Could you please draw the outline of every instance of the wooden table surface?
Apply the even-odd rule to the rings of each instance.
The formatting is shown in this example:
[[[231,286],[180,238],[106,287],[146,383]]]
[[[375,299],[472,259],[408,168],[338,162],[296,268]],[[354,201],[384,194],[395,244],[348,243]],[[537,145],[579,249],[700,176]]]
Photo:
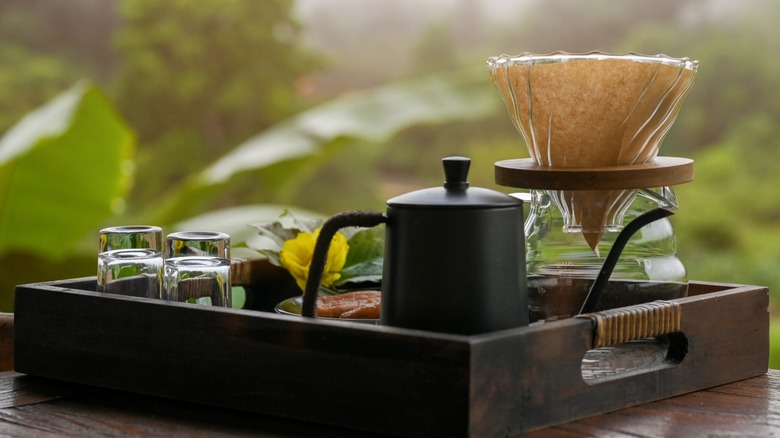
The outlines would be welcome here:
[[[184,436],[188,437],[239,436],[268,437],[366,437],[366,433],[199,405],[40,378],[9,371],[0,373],[0,436],[20,437],[89,436]],[[761,437],[780,436],[780,371],[771,370],[765,375],[685,395],[588,418],[524,435],[530,437]]]

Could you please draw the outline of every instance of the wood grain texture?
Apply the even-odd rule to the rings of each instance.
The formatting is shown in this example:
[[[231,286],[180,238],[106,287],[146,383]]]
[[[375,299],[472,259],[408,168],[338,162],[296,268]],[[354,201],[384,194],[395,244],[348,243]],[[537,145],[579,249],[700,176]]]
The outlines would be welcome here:
[[[95,388],[87,386],[65,382],[57,380],[40,378],[28,376],[12,371],[0,373],[0,408],[15,407],[44,402],[60,398],[95,390]]]
[[[677,397],[625,409],[521,435],[527,438],[537,438],[629,437],[767,437],[780,435],[780,372],[771,369],[767,374],[757,377]]]
[[[692,159],[660,156],[647,163],[619,166],[591,168],[563,167],[550,167],[537,164],[531,158],[523,159],[504,160],[496,163],[494,169],[496,183],[503,186],[530,189],[569,190],[602,190],[651,188],[676,185],[692,181],[694,177],[694,163]]]
[[[219,436],[292,437],[366,437],[375,435],[363,432],[171,400],[60,382],[11,372],[0,373],[0,388],[4,402],[0,407],[0,435],[5,436],[168,436],[208,437]],[[547,437],[575,438],[594,437],[707,437],[720,436],[767,437],[780,435],[780,371],[770,369],[767,374],[697,392],[599,415],[516,436],[528,438]]]
[[[344,322],[335,322],[231,309],[205,307],[140,298],[103,295],[73,288],[79,281],[20,286],[16,295],[16,371],[40,376],[227,408],[232,408],[380,433],[417,436],[506,436],[682,394],[766,373],[768,356],[768,290],[764,287],[691,283],[691,296],[677,300],[682,312],[681,330],[687,341],[687,353],[640,373],[622,374],[594,385],[584,382],[580,365],[586,352],[593,347],[593,321],[576,318],[470,337]]]
[[[11,372],[0,374],[0,392],[3,398],[0,407],[0,436],[24,436],[47,437],[78,436],[111,436],[168,437],[172,436],[201,437],[227,436],[250,437],[364,437],[365,433],[339,428],[286,420],[279,418],[130,393],[103,389],[19,374]]]
[[[213,308],[122,296],[109,297],[94,292],[66,290],[51,286],[18,289],[16,306],[16,370],[31,374],[218,406],[243,409],[318,422],[330,422],[367,430],[430,434],[432,428],[446,432],[464,429],[468,416],[468,344],[443,336],[427,338],[412,333],[392,334],[383,328],[351,323],[307,321],[300,318],[231,309]],[[391,414],[380,408],[388,399],[397,402]]]

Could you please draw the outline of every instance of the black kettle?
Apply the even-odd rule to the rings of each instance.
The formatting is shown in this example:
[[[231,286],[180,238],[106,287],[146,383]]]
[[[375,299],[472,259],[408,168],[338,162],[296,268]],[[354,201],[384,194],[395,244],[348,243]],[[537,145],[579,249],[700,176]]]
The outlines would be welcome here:
[[[497,191],[469,186],[467,179],[471,160],[464,157],[448,157],[443,159],[445,182],[443,186],[415,191],[388,200],[386,214],[362,211],[341,213],[327,220],[321,229],[313,256],[303,302],[302,315],[311,317],[315,315],[316,296],[331,239],[338,229],[349,226],[370,227],[386,222],[386,231],[381,300],[380,324],[384,325],[457,334],[476,334],[528,325],[528,318],[522,201]]]

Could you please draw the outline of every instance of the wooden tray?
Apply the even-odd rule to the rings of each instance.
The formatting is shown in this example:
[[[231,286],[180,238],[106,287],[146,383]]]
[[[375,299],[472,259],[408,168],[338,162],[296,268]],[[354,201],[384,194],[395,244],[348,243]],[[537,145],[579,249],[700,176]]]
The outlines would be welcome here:
[[[764,287],[692,282],[689,297],[658,304],[661,308],[672,311],[659,320],[645,317],[655,313],[633,307],[534,326],[472,336],[451,335],[356,323],[308,319],[255,311],[215,308],[129,297],[96,294],[94,277],[17,286],[15,310],[15,368],[19,372],[57,379],[388,434],[419,436],[505,436],[764,374],[768,364],[768,289]],[[582,374],[605,349],[631,349],[634,344],[611,345],[649,336],[657,333],[665,348],[660,360],[654,359],[646,366],[621,369],[611,365],[607,374],[585,379]]]

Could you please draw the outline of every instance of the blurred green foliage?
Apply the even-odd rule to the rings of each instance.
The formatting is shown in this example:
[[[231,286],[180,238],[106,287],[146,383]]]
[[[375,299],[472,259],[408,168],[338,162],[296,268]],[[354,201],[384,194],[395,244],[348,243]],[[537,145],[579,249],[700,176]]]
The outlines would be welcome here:
[[[39,248],[46,248],[46,253],[55,258],[63,258],[72,251],[82,235],[91,231],[90,224],[99,223],[114,214],[115,202],[122,199],[129,189],[129,167],[135,142],[132,131],[114,110],[104,95],[90,83],[79,82],[42,107],[31,113],[0,138],[0,203],[3,207],[0,217],[0,254],[10,251],[34,251]]]
[[[6,0],[0,4],[0,133],[84,76],[99,84],[137,135],[135,181],[123,199],[128,209],[106,215],[106,203],[95,204],[92,219],[70,218],[82,242],[70,257],[41,260],[34,250],[3,249],[0,297],[8,297],[9,281],[28,282],[93,274],[90,239],[100,226],[155,219],[165,226],[222,224],[244,237],[241,225],[273,215],[284,204],[325,214],[356,208],[383,208],[384,200],[404,191],[440,184],[439,159],[448,154],[472,156],[472,184],[493,186],[493,161],[526,156],[525,148],[504,110],[483,66],[486,57],[503,53],[601,50],[615,52],[663,53],[700,60],[696,82],[662,148],[661,154],[691,157],[696,161],[696,181],[676,188],[681,207],[672,220],[678,233],[678,249],[692,279],[771,286],[773,307],[780,292],[780,197],[777,164],[780,159],[780,89],[775,84],[780,74],[780,58],[772,56],[780,47],[780,4],[770,0],[750,0],[746,2],[605,0],[528,2],[515,19],[494,23],[475,11],[475,2],[454,2],[451,19],[439,18],[418,34],[402,29],[392,17],[415,17],[416,10],[386,2],[366,2],[376,19],[367,23],[369,35],[348,35],[341,24],[326,19],[345,15],[331,2],[321,2],[318,19],[304,24],[294,17],[294,1],[205,0],[199,2],[139,0]],[[306,30],[313,30],[317,50],[301,39]],[[0,218],[9,217],[8,204],[0,202]],[[405,60],[390,60],[389,53],[406,53]],[[772,353],[772,367],[780,367],[780,357]],[[9,174],[0,166],[0,187]],[[84,158],[82,170],[95,165]],[[106,144],[91,143],[94,152]],[[72,180],[56,180],[66,188]]]
[[[210,212],[211,201],[226,193],[239,176],[251,173],[254,181],[270,188],[267,200],[291,201],[300,188],[295,182],[311,174],[332,153],[355,141],[383,141],[412,125],[473,119],[495,112],[498,106],[486,93],[472,72],[463,74],[406,81],[338,98],[306,110],[250,139],[199,172],[195,172],[178,186],[166,187],[160,199],[149,199],[146,205],[123,214],[120,210],[135,167],[133,132],[96,87],[87,83],[79,83],[28,115],[0,138],[0,212],[0,259],[2,267],[0,309],[12,310],[13,285],[44,278],[64,271],[57,265],[67,259],[66,270],[72,269],[74,262],[84,266],[81,277],[95,271],[94,235],[103,222],[151,223],[162,225],[167,229],[218,229],[229,233],[237,246],[253,236],[247,232],[250,224],[275,219],[285,207],[217,210]]]
[[[190,1],[124,0],[119,3],[123,25],[116,30],[114,40],[119,62],[111,87],[118,107],[137,131],[142,146],[139,151],[137,198],[131,199],[130,207],[142,207],[145,199],[156,196],[161,188],[175,183],[258,132],[303,109],[304,105],[296,97],[296,88],[304,76],[320,68],[322,60],[298,43],[300,27],[291,14],[292,2],[288,0],[244,1],[204,0],[195,5]]]
[[[13,285],[36,280],[36,276],[72,274],[78,259],[86,259],[78,256],[86,235],[94,236],[95,227],[115,215],[131,185],[132,161],[135,144],[134,134],[101,91],[92,83],[82,80],[29,114],[0,138],[0,286],[0,309],[12,309]],[[94,268],[94,253],[90,259]],[[93,237],[92,252],[96,241]]]

